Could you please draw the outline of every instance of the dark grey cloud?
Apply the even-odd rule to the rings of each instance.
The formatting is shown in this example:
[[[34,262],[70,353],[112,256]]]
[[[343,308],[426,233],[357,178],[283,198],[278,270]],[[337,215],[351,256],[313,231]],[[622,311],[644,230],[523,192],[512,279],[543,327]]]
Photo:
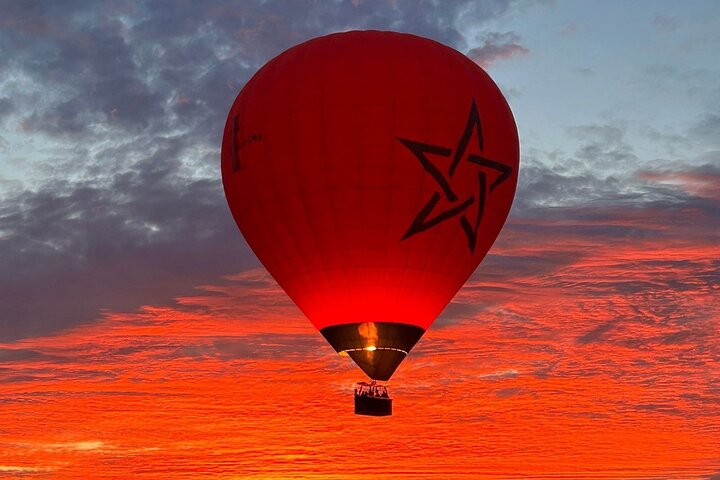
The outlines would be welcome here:
[[[330,352],[330,347],[312,331],[309,335],[285,334],[274,334],[270,333],[250,335],[239,338],[215,338],[207,350],[210,355],[225,360],[248,359],[274,359],[281,358],[288,361],[302,361],[306,359],[309,351],[323,348]]]
[[[664,32],[673,32],[678,28],[679,22],[677,18],[663,15],[658,15],[653,18],[652,24],[657,30]]]
[[[645,90],[655,89],[659,92],[664,92],[670,95],[680,94],[692,98],[700,97],[706,104],[710,99],[714,99],[713,103],[717,103],[720,93],[720,89],[715,80],[718,71],[708,64],[698,67],[691,67],[665,63],[663,64],[650,64],[641,68],[642,75],[636,80],[637,86]]]
[[[596,124],[571,127],[567,130],[570,136],[580,139],[583,143],[575,153],[575,157],[579,160],[592,163],[596,169],[611,170],[620,168],[624,170],[628,166],[637,163],[637,158],[631,145],[627,143],[622,126]]]
[[[561,166],[551,166],[530,160],[521,166],[518,190],[513,207],[515,211],[523,213],[537,207],[558,207],[601,200],[607,201],[618,200],[622,197],[620,190],[620,181],[617,177],[610,175],[605,177],[599,176],[588,169],[577,171]]]
[[[14,106],[12,100],[6,97],[2,97],[0,100],[0,122],[14,110]]]
[[[14,199],[14,205],[4,204],[0,214],[0,305],[4,306],[0,320],[0,338],[7,340],[55,330],[97,317],[101,309],[131,309],[143,304],[167,301],[174,296],[189,292],[192,287],[218,275],[229,274],[255,264],[233,222],[224,200],[219,180],[200,179],[190,180],[181,176],[178,158],[183,143],[177,139],[160,142],[155,153],[136,163],[133,169],[119,173],[98,184],[90,180],[74,182],[59,181],[39,192],[26,192]]]
[[[586,77],[593,77],[597,74],[596,73],[593,69],[585,67],[579,67],[573,69],[573,72]]]
[[[168,131],[178,126],[168,118],[193,126],[194,134],[216,141],[222,126],[222,118],[237,91],[258,67],[293,44],[330,32],[355,29],[401,30],[426,36],[461,49],[467,48],[458,27],[459,19],[476,25],[506,12],[513,1],[476,2],[455,0],[444,2],[326,1],[268,2],[257,0],[240,2],[120,2],[112,4],[78,4],[71,2],[10,2],[5,9],[0,47],[10,53],[8,61],[11,70],[20,71],[33,81],[28,90],[38,92],[43,101],[22,105],[24,127],[29,131],[58,135],[83,135],[107,125],[116,132],[132,133]],[[491,34],[481,47],[501,54],[507,48],[523,49],[511,34]]]
[[[672,415],[683,415],[687,413],[685,411],[670,403],[657,404],[653,403],[648,403],[646,404],[628,404],[628,408],[633,410],[640,411],[646,411]]]
[[[565,24],[564,24],[558,33],[562,36],[571,36],[575,35],[578,31],[578,26],[576,22],[569,22]]]
[[[1,42],[11,51],[10,68],[28,77],[32,83],[27,90],[40,92],[42,101],[35,105],[21,104],[23,127],[28,132],[76,136],[90,132],[92,125],[104,124],[110,120],[121,125],[126,130],[137,131],[147,127],[152,119],[163,114],[163,95],[152,88],[147,69],[135,59],[135,48],[124,35],[124,28],[116,12],[93,11],[80,5],[58,8],[61,3],[42,2],[23,6],[9,12]],[[11,22],[18,18],[24,21]]]
[[[46,354],[37,350],[24,348],[13,349],[5,348],[0,348],[0,363],[7,364],[13,362],[54,361],[62,361],[61,357]]]
[[[693,133],[712,141],[716,147],[720,148],[720,114],[716,113],[706,113],[696,124],[693,129]]]
[[[575,152],[554,151],[549,153],[531,150],[524,152],[519,177],[518,192],[513,208],[515,212],[524,214],[536,208],[556,207],[589,205],[594,202],[600,202],[605,205],[650,199],[648,185],[640,185],[634,175],[638,160],[631,145],[626,141],[624,130],[618,126],[605,124],[591,124],[571,127],[567,129],[567,134],[578,142]]]
[[[10,135],[32,139],[38,151],[12,152],[14,162],[31,163],[37,173],[30,188],[0,178],[0,186],[8,187],[0,201],[0,341],[50,333],[98,318],[104,310],[130,310],[145,304],[166,302],[218,277],[258,265],[234,225],[223,197],[218,168],[219,146],[226,113],[236,94],[259,66],[290,46],[315,36],[350,29],[400,30],[426,36],[461,49],[470,49],[459,29],[464,25],[480,25],[507,12],[516,1],[323,1],[271,2],[252,0],[240,2],[116,2],[106,3],[31,1],[4,1],[0,21],[0,63],[5,81],[0,86],[0,154]],[[494,37],[490,33],[483,45],[491,49]]]
[[[48,375],[46,367],[32,371],[28,374],[21,373],[6,377],[0,376],[0,384],[21,383],[29,383],[50,382],[57,381],[59,377],[62,381],[73,382],[86,380],[99,381],[106,381],[113,380],[117,377],[110,372],[95,370],[84,370],[80,371],[76,370],[66,374],[60,374]],[[15,372],[22,372],[22,369]]]
[[[606,322],[599,325],[588,332],[584,334],[577,339],[577,342],[581,344],[585,344],[598,342],[604,340],[605,334],[614,328],[614,322]]]
[[[641,130],[643,135],[668,147],[669,158],[649,159],[632,144],[627,126],[615,123],[602,123],[572,126],[566,129],[568,136],[576,142],[574,151],[557,150],[550,152],[529,149],[523,153],[517,194],[513,207],[513,213],[523,215],[547,214],[549,206],[553,209],[571,207],[581,212],[585,206],[585,211],[622,206],[634,209],[651,209],[684,205],[700,208],[713,218],[715,207],[707,186],[699,185],[716,175],[720,164],[720,149],[715,132],[718,126],[716,115],[706,114],[693,126],[683,133],[654,131],[650,129]],[[699,147],[690,157],[686,151],[697,145],[707,145],[711,148]]]
[[[520,387],[509,387],[507,388],[499,389],[495,391],[495,395],[499,398],[504,399],[512,397],[523,394],[532,393],[527,390]]]

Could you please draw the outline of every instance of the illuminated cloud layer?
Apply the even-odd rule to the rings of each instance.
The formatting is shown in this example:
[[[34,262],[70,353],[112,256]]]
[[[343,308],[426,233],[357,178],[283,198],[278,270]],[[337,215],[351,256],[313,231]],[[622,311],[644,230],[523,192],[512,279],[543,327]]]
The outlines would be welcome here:
[[[644,224],[631,225],[621,216],[580,220],[556,219],[518,221],[510,225],[494,254],[460,293],[437,327],[428,333],[391,381],[397,407],[391,421],[355,417],[351,412],[351,385],[362,376],[347,359],[337,356],[261,269],[234,276],[222,284],[205,286],[197,295],[179,298],[175,307],[147,306],[138,314],[106,314],[99,322],[54,335],[1,344],[0,424],[7,426],[0,437],[0,464],[55,478],[109,478],[130,472],[142,478],[183,478],[201,474],[213,478],[274,478],[293,475],[297,478],[372,478],[368,465],[400,478],[435,478],[439,469],[454,478],[544,477],[539,472],[554,472],[566,478],[709,478],[719,467],[716,448],[720,426],[720,345],[717,248],[710,238],[673,238],[667,225],[692,221],[688,211],[654,212]],[[533,231],[535,243],[524,240]],[[634,228],[634,236],[619,233]]]

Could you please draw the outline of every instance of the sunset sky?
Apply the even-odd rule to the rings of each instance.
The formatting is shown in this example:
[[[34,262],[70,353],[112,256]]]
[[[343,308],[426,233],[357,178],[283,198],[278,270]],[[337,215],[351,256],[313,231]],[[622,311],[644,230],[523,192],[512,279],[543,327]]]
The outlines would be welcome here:
[[[715,1],[419,1],[325,0],[205,2],[203,1],[0,1],[0,479],[313,479],[720,479],[720,49],[720,3]],[[494,78],[514,111],[521,143],[520,180],[509,220],[486,259],[393,376],[394,416],[383,418],[354,416],[351,387],[365,376],[348,359],[338,356],[260,265],[235,226],[223,195],[219,166],[220,144],[227,112],[239,90],[260,66],[287,48],[312,37],[355,28],[404,31],[438,40],[468,55]]]

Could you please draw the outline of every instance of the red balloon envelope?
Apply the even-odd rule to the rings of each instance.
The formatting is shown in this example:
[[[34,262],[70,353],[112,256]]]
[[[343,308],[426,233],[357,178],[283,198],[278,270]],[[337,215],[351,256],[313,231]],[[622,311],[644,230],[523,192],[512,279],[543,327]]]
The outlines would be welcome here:
[[[465,55],[434,41],[409,34],[373,31],[355,31],[316,38],[285,51],[261,68],[240,92],[229,113],[222,145],[222,173],[225,192],[233,215],[246,240],[268,271],[334,348],[349,355],[370,378],[386,380],[470,276],[494,242],[508,215],[516,188],[519,160],[518,134],[509,106],[491,78]]]

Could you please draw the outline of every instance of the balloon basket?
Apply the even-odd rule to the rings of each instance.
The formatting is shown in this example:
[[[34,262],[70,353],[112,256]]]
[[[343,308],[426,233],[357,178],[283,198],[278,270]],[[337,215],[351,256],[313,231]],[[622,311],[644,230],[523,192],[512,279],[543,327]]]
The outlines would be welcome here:
[[[355,414],[359,415],[376,416],[388,416],[392,415],[392,399],[390,398],[386,387],[382,385],[378,385],[374,380],[370,383],[364,382],[359,382],[355,389],[354,396]]]

